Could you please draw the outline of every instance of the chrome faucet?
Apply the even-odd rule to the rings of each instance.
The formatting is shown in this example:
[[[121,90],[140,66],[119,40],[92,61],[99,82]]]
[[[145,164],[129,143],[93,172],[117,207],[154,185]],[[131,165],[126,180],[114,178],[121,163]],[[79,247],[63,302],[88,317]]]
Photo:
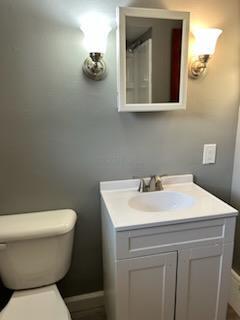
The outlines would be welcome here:
[[[159,191],[163,190],[163,186],[162,184],[161,177],[157,175],[155,175],[151,177],[149,185],[149,189],[151,189],[148,191]]]
[[[149,183],[146,183],[145,179],[143,178],[140,179],[140,182],[138,190],[140,192],[148,192],[159,191],[163,190],[163,186],[162,184],[161,177],[157,175],[155,175],[151,177]]]
[[[149,190],[149,184],[146,183],[144,178],[140,178],[140,181],[138,189],[139,192],[148,192]]]

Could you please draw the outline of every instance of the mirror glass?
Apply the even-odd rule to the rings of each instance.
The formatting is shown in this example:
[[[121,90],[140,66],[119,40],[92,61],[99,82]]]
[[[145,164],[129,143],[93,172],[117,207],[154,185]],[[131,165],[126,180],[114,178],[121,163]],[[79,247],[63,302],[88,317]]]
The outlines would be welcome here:
[[[179,102],[180,88],[180,76],[182,48],[182,38],[183,20],[148,18],[127,16],[126,19],[126,71],[126,104],[161,103],[170,103]]]

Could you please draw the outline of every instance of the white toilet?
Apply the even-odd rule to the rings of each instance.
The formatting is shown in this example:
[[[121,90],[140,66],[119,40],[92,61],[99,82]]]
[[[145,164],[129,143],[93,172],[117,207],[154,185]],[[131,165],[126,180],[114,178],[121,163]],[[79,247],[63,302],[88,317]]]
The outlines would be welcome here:
[[[55,283],[64,277],[69,268],[71,260],[74,230],[77,217],[73,210],[55,210],[57,211],[40,212],[34,213],[0,216],[0,276],[2,281],[6,287],[15,290],[9,302],[0,313],[0,320],[67,320],[71,319],[69,312],[59,292]]]

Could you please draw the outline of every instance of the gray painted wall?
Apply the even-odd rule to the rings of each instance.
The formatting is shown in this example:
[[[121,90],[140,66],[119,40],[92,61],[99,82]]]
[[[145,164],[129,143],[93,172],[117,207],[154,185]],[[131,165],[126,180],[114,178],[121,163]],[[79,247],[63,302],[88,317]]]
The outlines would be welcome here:
[[[61,289],[65,296],[69,296],[98,290],[102,288],[100,217],[98,182],[102,180],[118,179],[160,173],[176,174],[181,173],[193,173],[198,183],[225,200],[229,200],[230,194],[237,112],[239,101],[239,0],[208,0],[200,2],[196,0],[129,1],[123,0],[88,1],[78,0],[0,0],[0,86],[0,143],[1,147],[0,168],[0,213],[16,213],[59,208],[74,208],[78,213],[78,218],[73,259],[71,270],[61,285]],[[82,35],[79,29],[79,16],[86,11],[99,10],[114,18],[117,5],[131,5],[192,11],[192,23],[200,23],[207,26],[224,28],[224,32],[220,39],[215,56],[209,64],[209,72],[206,78],[197,81],[189,80],[187,111],[166,112],[139,114],[128,113],[122,114],[117,112],[116,101],[115,32],[110,34],[106,59],[109,69],[109,75],[105,81],[95,82],[84,78],[81,69],[86,53],[82,46]],[[201,164],[203,143],[218,143],[217,165],[205,166]]]

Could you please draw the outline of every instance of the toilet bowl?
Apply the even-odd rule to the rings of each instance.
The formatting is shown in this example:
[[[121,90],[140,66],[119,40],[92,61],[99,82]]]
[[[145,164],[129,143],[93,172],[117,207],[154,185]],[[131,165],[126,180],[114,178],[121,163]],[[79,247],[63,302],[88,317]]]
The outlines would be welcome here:
[[[0,314],[0,320],[65,320],[71,320],[70,314],[55,284],[45,287],[36,289],[28,290],[15,291],[6,307],[2,311]]]
[[[59,292],[55,283],[64,277],[70,266],[72,251],[74,228],[76,221],[76,213],[72,210],[57,210],[45,212],[0,216],[0,276],[3,283],[7,288],[15,290],[8,303],[0,313],[0,320],[67,320],[71,319],[70,314]]]

